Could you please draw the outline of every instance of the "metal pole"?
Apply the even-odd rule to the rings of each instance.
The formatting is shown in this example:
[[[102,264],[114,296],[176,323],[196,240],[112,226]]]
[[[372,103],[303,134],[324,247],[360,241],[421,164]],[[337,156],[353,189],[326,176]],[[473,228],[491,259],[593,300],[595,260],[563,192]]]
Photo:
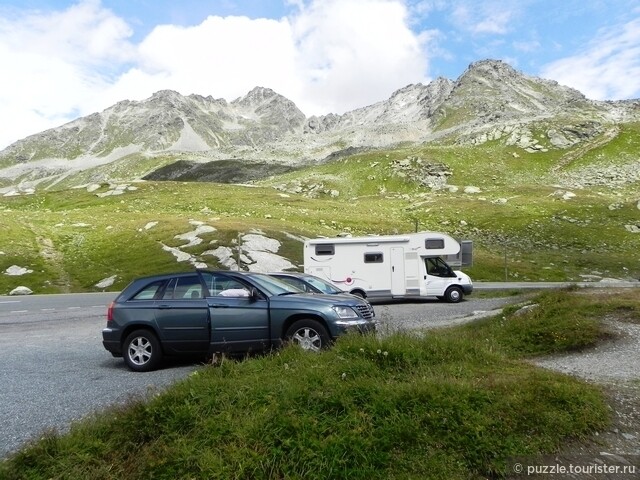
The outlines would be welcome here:
[[[509,281],[508,280],[508,273],[507,254],[507,247],[505,243],[504,250],[504,266],[505,282]]]
[[[242,233],[238,232],[237,243],[238,243],[237,250],[237,268],[239,272],[241,269],[240,263],[241,261],[241,234]]]

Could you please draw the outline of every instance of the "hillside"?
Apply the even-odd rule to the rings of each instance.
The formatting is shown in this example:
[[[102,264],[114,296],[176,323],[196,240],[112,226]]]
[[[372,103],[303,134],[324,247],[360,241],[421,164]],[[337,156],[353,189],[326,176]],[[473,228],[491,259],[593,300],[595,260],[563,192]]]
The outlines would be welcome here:
[[[267,89],[256,89],[234,102],[161,91],[145,102],[122,102],[105,111],[17,142],[0,154],[3,194],[0,198],[0,273],[0,295],[22,284],[37,293],[120,289],[135,275],[206,265],[211,268],[240,268],[262,270],[300,267],[304,237],[437,230],[474,241],[475,260],[468,272],[475,280],[564,280],[640,279],[640,126],[638,102],[593,102],[575,91],[545,80],[524,76],[500,62],[486,61],[473,64],[455,83],[441,78],[426,86],[413,84],[397,91],[389,100],[342,115],[307,118],[288,100]]]

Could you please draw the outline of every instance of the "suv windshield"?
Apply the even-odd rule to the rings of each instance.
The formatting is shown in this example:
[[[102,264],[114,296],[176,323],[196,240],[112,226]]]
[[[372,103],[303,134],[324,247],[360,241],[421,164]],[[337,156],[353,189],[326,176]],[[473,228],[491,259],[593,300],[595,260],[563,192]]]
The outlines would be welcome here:
[[[251,273],[246,275],[246,276],[252,280],[271,295],[293,294],[304,293],[304,291],[279,279],[270,276],[265,274],[255,273]]]
[[[303,279],[310,284],[317,288],[324,293],[329,294],[335,294],[346,293],[341,290],[336,286],[317,277],[311,276],[304,276]]]

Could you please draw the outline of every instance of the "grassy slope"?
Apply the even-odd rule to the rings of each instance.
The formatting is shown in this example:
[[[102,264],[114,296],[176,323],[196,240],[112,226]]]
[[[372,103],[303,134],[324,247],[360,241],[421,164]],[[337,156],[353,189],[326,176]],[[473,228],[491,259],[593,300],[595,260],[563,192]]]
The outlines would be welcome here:
[[[138,189],[119,196],[99,198],[94,194],[106,191],[107,186],[92,194],[83,189],[40,192],[32,196],[0,197],[0,222],[4,229],[0,242],[0,272],[15,264],[35,271],[19,278],[0,274],[0,295],[22,284],[37,292],[91,291],[100,279],[117,274],[116,290],[141,273],[191,268],[190,264],[177,264],[174,257],[161,249],[160,242],[173,246],[181,245],[173,236],[192,230],[189,219],[204,221],[218,229],[189,252],[197,254],[210,247],[209,242],[232,247],[238,233],[258,229],[284,242],[280,253],[299,265],[302,260],[301,244],[283,233],[310,237],[320,235],[331,236],[341,232],[386,234],[413,231],[417,222],[420,229],[442,231],[474,241],[475,263],[467,272],[476,280],[503,280],[505,249],[510,280],[581,280],[580,275],[596,272],[609,277],[639,278],[640,235],[625,231],[624,224],[638,224],[638,184],[612,189],[598,187],[576,190],[576,197],[566,201],[556,196],[552,168],[566,152],[556,150],[533,154],[492,142],[476,147],[443,145],[416,147],[362,154],[287,174],[260,183],[258,187],[196,183],[150,182],[135,184]],[[629,124],[611,141],[592,150],[564,167],[570,171],[590,165],[625,163],[635,158],[640,140],[640,124]],[[434,191],[419,186],[415,178],[394,176],[391,163],[411,156],[446,164],[453,172],[448,184],[459,186],[458,192]],[[302,194],[280,192],[272,187],[301,186]],[[481,187],[480,194],[464,194],[463,187],[469,185]],[[160,221],[156,229],[143,230],[149,221]],[[316,199],[304,193],[316,185]],[[214,256],[200,259],[215,267]],[[332,198],[331,189],[340,193]]]
[[[479,323],[418,336],[401,333],[383,338],[346,336],[333,349],[314,356],[292,349],[240,362],[225,360],[217,366],[205,366],[164,393],[147,400],[136,400],[74,425],[67,436],[51,433],[0,465],[0,477],[10,479],[45,478],[102,479],[120,478],[295,479],[453,479],[494,477],[511,471],[514,459],[555,451],[565,440],[584,437],[606,426],[609,414],[600,391],[571,377],[536,368],[521,359],[535,355],[575,350],[594,345],[607,334],[598,319],[613,316],[640,323],[640,301],[627,291],[618,295],[595,293],[588,295],[578,291],[546,292],[534,300],[539,306],[523,314],[510,312]]]

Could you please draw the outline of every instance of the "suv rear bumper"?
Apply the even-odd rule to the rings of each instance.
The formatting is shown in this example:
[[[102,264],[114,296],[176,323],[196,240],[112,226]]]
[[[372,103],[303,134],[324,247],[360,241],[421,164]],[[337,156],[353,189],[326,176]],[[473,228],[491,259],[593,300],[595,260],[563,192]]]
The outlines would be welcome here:
[[[120,340],[120,331],[109,328],[102,329],[103,343],[104,348],[115,356],[122,356],[122,348]]]

